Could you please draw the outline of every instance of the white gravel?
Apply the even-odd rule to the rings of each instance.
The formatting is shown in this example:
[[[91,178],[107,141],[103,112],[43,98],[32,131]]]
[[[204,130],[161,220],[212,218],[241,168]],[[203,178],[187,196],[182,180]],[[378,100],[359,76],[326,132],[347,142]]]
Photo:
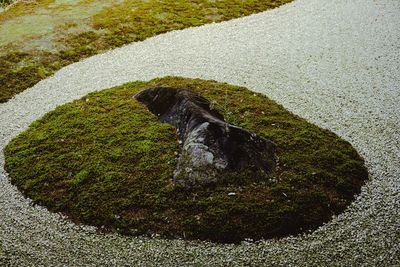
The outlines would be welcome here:
[[[75,226],[56,214],[49,213],[45,208],[31,205],[9,182],[3,170],[4,156],[0,155],[0,265],[25,266],[56,265],[81,266],[165,265],[170,266],[189,265],[258,265],[359,266],[400,266],[400,35],[400,0],[297,0],[278,9],[220,24],[215,24],[169,33],[99,55],[67,67],[6,103],[0,105],[0,148],[35,120],[59,105],[81,97],[89,92],[135,80],[147,80],[158,76],[176,75],[209,79],[245,86],[268,95],[295,113],[321,126],[332,130],[352,143],[366,160],[370,173],[370,180],[360,195],[347,211],[316,231],[307,235],[238,246],[212,244],[201,242],[170,241],[96,234],[92,228]]]

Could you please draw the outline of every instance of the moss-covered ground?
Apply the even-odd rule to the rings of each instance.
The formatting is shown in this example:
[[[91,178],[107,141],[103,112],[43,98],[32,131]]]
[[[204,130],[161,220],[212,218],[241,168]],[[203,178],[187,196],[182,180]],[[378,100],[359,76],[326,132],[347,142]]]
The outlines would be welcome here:
[[[179,29],[227,20],[267,10],[291,1],[291,0],[180,0],[173,1],[165,0],[72,0],[36,0],[18,2],[9,9],[0,13],[0,103],[5,102],[18,93],[28,88],[44,78],[49,76],[62,67],[89,56],[135,41],[140,41],[155,35]]]
[[[0,0],[0,8],[2,8],[3,6],[3,8],[9,5],[14,1],[12,0]]]
[[[59,107],[31,125],[27,130],[11,141],[5,149],[6,167],[12,182],[28,197],[36,203],[47,206],[50,210],[67,214],[73,221],[102,227],[107,230],[136,235],[159,235],[169,238],[203,239],[219,242],[238,242],[246,238],[256,239],[278,237],[302,232],[317,227],[345,209],[353,199],[368,176],[363,160],[351,145],[328,130],[322,129],[291,113],[266,97],[243,88],[209,81],[167,77],[146,82],[135,82],[87,95],[81,99]],[[239,179],[194,190],[186,190],[174,186],[171,180],[180,149],[174,128],[167,124],[163,124],[142,105],[132,98],[135,93],[151,86],[169,86],[189,88],[209,99],[213,108],[222,113],[229,122],[254,132],[276,143],[278,160],[277,167],[270,177],[257,183]]]

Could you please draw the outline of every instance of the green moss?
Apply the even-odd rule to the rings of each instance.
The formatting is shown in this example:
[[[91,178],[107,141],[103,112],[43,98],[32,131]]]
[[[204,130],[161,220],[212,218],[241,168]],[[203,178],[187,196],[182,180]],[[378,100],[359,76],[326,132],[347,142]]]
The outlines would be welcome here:
[[[287,111],[282,107],[261,94],[255,94],[244,88],[208,81],[168,77],[147,82],[128,83],[122,86],[90,94],[79,100],[59,107],[31,125],[29,129],[18,136],[5,148],[6,166],[12,182],[37,203],[47,206],[50,210],[67,214],[75,221],[100,226],[130,234],[159,234],[166,237],[183,237],[191,239],[205,239],[220,242],[237,242],[246,238],[255,239],[277,237],[313,229],[345,209],[359,191],[368,174],[361,158],[350,144],[329,131],[322,129]],[[148,87],[157,85],[164,86],[185,87],[200,93],[211,101],[214,107],[236,124],[271,140],[277,144],[279,160],[275,172],[266,180],[255,183],[245,177],[237,178],[197,190],[186,190],[173,186],[171,179],[176,163],[175,152],[179,151],[176,133],[170,125],[161,123],[143,106],[132,97],[135,93]],[[229,192],[235,192],[236,196],[229,196]]]
[[[5,12],[0,13],[0,103],[5,102],[18,93],[30,87],[62,67],[85,58],[134,41],[140,41],[155,35],[166,32],[213,22],[218,22],[259,12],[290,2],[292,0],[220,0],[216,1],[200,0],[188,0],[169,1],[165,0],[129,1],[92,0],[78,1],[39,0],[34,2],[20,2]],[[26,68],[17,68],[26,61],[30,61],[30,66]]]
[[[29,53],[14,52],[0,57],[0,103],[5,102],[21,91],[34,85],[39,81],[52,74],[62,66],[62,63],[56,61],[57,57],[50,53],[37,51],[36,57]]]
[[[11,0],[0,0],[0,7],[5,7],[13,3],[15,1]]]
[[[252,14],[276,7],[290,1],[286,0],[263,1],[249,0],[222,0],[218,1],[198,0],[189,1],[181,0],[175,1],[159,0],[157,1],[126,1],[110,8],[106,9],[94,16],[94,27],[97,29],[107,29],[108,33],[104,37],[109,46],[113,47],[122,45],[132,41],[140,41],[151,36],[173,30],[202,25],[206,23],[218,22]]]

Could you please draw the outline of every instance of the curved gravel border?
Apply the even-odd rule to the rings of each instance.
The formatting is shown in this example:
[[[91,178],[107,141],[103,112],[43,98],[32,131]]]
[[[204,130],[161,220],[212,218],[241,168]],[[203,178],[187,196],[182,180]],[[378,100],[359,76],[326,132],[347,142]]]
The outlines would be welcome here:
[[[99,55],[69,66],[8,102],[0,105],[0,148],[35,120],[59,105],[81,97],[89,92],[135,80],[144,80],[167,75],[176,75],[209,79],[245,86],[266,94],[297,114],[321,126],[332,130],[351,142],[365,159],[371,175],[370,180],[360,195],[347,211],[309,235],[254,243],[244,243],[240,246],[211,244],[202,242],[171,241],[97,234],[93,228],[73,225],[59,215],[50,213],[42,207],[34,206],[11,185],[3,169],[4,155],[0,155],[0,265],[25,266],[56,265],[80,266],[121,265],[225,265],[338,265],[345,266],[354,265],[387,266],[400,264],[400,77],[400,2],[396,0],[298,0],[277,9],[237,20],[169,33]]]

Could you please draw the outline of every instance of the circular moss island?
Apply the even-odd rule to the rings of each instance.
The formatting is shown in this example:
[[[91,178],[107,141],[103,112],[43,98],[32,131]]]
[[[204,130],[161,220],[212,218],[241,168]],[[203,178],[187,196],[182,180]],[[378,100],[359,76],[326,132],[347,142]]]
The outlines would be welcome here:
[[[176,77],[167,77],[145,82],[135,82],[89,94],[81,99],[58,107],[33,123],[29,128],[11,141],[4,150],[6,163],[5,167],[12,183],[37,204],[45,206],[51,211],[65,213],[73,222],[94,225],[105,231],[116,231],[124,234],[158,236],[169,238],[197,239],[223,243],[236,243],[249,239],[256,240],[281,237],[314,229],[344,210],[352,201],[369,176],[363,160],[349,143],[328,130],[322,129],[291,113],[262,94],[255,93],[245,88],[209,81]],[[172,125],[160,122],[143,104],[132,97],[149,87],[166,86],[189,89],[210,101],[210,107],[223,115],[226,121],[273,142],[276,146],[276,164],[273,170],[262,179],[254,180],[242,173],[224,181],[193,188],[177,187],[172,178],[182,147],[177,131]]]

